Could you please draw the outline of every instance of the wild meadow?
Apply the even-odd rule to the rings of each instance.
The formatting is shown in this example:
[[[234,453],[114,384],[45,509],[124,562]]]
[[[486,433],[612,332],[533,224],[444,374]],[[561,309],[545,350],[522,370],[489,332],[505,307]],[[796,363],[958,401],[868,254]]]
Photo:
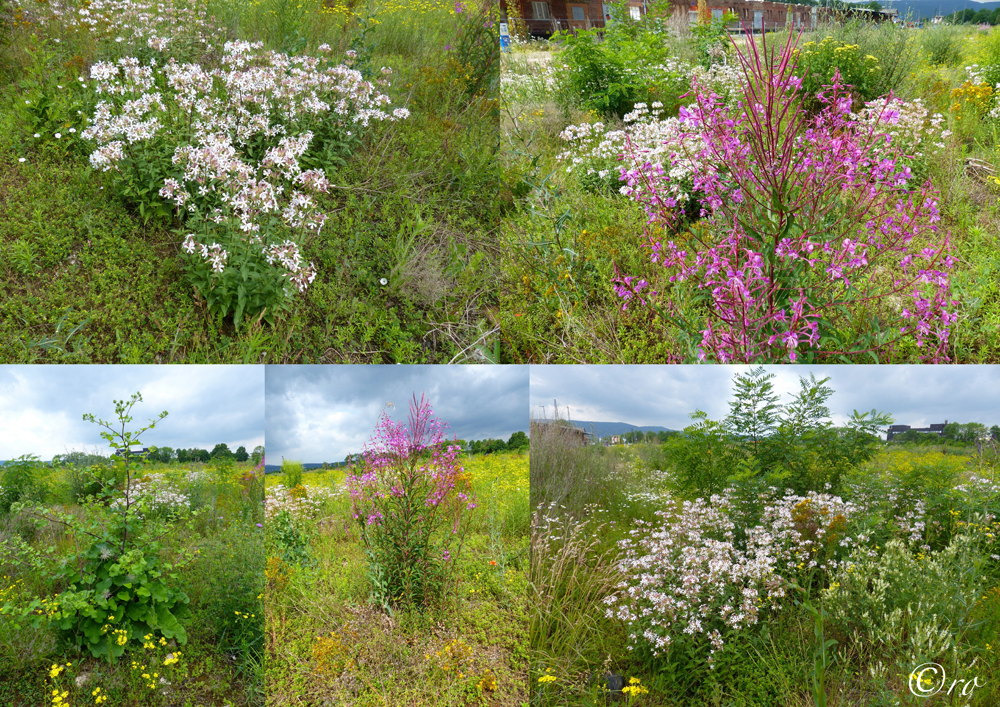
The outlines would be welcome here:
[[[791,401],[780,402],[762,368],[737,375],[729,415],[718,421],[694,410],[691,425],[662,444],[582,445],[550,423],[538,422],[532,427],[531,496],[534,512],[531,541],[531,705],[628,705],[785,705],[790,706],[993,705],[1000,696],[1000,538],[997,440],[987,435],[968,441],[937,437],[936,443],[885,442],[879,431],[892,420],[886,412],[854,413],[842,427],[831,424],[827,379],[808,378]]]
[[[501,90],[504,154],[513,204],[500,229],[512,252],[499,324],[512,358],[528,362],[661,363],[696,362],[993,362],[998,352],[998,144],[1000,32],[948,25],[913,29],[838,19],[801,32],[729,36],[723,19],[693,27],[668,4],[653,2],[640,22],[616,5],[608,28],[532,40],[513,19],[514,50],[504,54]]]
[[[488,258],[497,247],[491,234],[500,213],[498,143],[499,41],[492,4],[435,0],[340,2],[273,0],[70,0],[1,0],[0,16],[0,359],[9,362],[120,363],[372,363],[489,360]]]
[[[266,506],[266,684],[268,704],[370,706],[471,705],[519,707],[527,701],[528,644],[528,456],[526,452],[471,455],[445,440],[430,407],[415,400],[407,424],[381,418],[366,450],[351,466],[310,472],[286,460],[281,474],[268,475]]]
[[[22,457],[0,466],[0,703],[14,707],[62,707],[146,705],[263,705],[264,586],[263,523],[263,466],[230,460],[185,464],[153,463],[134,453],[81,464],[43,463],[33,456]],[[165,416],[165,412],[147,425],[131,425],[131,415],[142,415],[139,396],[116,402],[116,420],[87,415],[116,449],[123,449]]]

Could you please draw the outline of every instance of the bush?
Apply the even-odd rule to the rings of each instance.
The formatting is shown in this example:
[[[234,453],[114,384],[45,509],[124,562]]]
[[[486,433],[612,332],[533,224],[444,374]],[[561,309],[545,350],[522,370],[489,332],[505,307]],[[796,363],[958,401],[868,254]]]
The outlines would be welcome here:
[[[172,210],[183,223],[183,248],[189,279],[215,315],[233,315],[237,327],[244,316],[260,315],[270,321],[288,306],[293,293],[304,291],[317,275],[300,253],[301,233],[319,231],[325,220],[313,195],[328,192],[328,176],[341,167],[371,122],[400,120],[408,116],[407,109],[383,110],[390,100],[349,66],[356,53],[349,52],[344,63],[334,63],[325,44],[317,57],[264,53],[260,44],[227,41],[222,58],[223,69],[208,70],[198,65],[168,61],[162,71],[128,56],[115,63],[97,62],[90,70],[96,93],[107,97],[96,105],[90,126],[81,134],[98,145],[89,159],[95,168],[113,172],[116,191],[135,205],[144,218],[168,219]],[[252,94],[231,95],[230,86],[252,86]],[[379,82],[387,85],[391,70],[384,68]]]
[[[42,477],[44,468],[38,457],[31,455],[22,455],[16,459],[8,462],[0,469],[0,516],[8,515],[11,511],[11,507],[14,503],[23,502],[32,502],[43,503],[48,493],[48,485]]]
[[[680,105],[679,97],[687,92],[690,67],[671,58],[661,30],[647,29],[632,38],[619,29],[622,23],[615,23],[605,31],[603,41],[599,41],[596,30],[579,30],[559,35],[564,47],[557,60],[569,66],[562,75],[558,95],[559,102],[566,112],[575,106],[610,117],[621,117],[632,111],[638,102],[660,102],[670,114]]]
[[[881,554],[872,553],[868,548],[858,548],[840,567],[823,595],[824,605],[829,614],[831,627],[844,645],[854,647],[870,658],[897,659],[899,667],[908,670],[925,662],[948,662],[971,626],[971,618],[988,580],[984,574],[985,558],[978,551],[972,538],[966,535],[959,535],[945,548],[937,552],[915,553],[900,539],[889,540]],[[955,662],[964,665],[960,658]]]
[[[951,66],[956,64],[961,60],[962,54],[963,32],[960,28],[950,24],[941,24],[923,29],[920,34],[921,47],[930,65],[938,65]]]
[[[281,472],[283,476],[282,484],[289,489],[293,489],[301,485],[304,471],[302,463],[297,461],[283,460],[281,466]]]
[[[878,96],[878,75],[881,69],[876,58],[870,55],[861,55],[858,46],[837,41],[828,36],[819,42],[809,41],[795,52],[796,72],[802,79],[803,98],[812,106],[823,106],[817,97],[826,87],[834,83],[835,74],[839,72],[840,81],[863,101],[871,100]]]

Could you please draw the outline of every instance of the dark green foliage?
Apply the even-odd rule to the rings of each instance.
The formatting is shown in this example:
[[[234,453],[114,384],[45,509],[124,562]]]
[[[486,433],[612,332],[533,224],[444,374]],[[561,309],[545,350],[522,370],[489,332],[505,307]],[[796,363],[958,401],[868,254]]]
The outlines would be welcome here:
[[[506,448],[511,451],[515,450],[528,448],[530,442],[525,432],[521,431],[517,431],[512,434],[506,444]]]
[[[110,536],[94,544],[77,558],[84,562],[81,568],[72,568],[64,578],[68,587],[61,600],[62,615],[52,621],[63,638],[96,657],[116,658],[123,654],[129,641],[142,639],[149,634],[176,640],[180,645],[187,642],[187,634],[181,622],[190,618],[187,595],[171,589],[164,581],[164,573],[157,556],[158,546],[154,544],[146,545],[144,551],[133,547],[123,554],[118,537]]]
[[[853,412],[847,425],[839,428],[833,426],[826,402],[834,392],[826,383],[830,379],[800,378],[800,389],[789,404],[781,405],[771,382],[773,376],[758,368],[734,377],[734,398],[730,402],[730,413],[723,422],[711,421],[701,410],[693,414],[695,423],[684,430],[683,434],[668,441],[664,448],[676,469],[679,487],[690,497],[703,497],[719,492],[734,482],[744,484],[753,479],[765,484],[791,489],[800,494],[839,488],[843,474],[875,455],[880,441],[879,431],[892,422],[890,415],[873,411],[866,413]]]
[[[309,546],[309,539],[296,525],[288,512],[283,510],[275,518],[271,523],[275,539],[282,558],[289,564],[308,565],[313,562]]]
[[[195,601],[198,612],[207,619],[219,649],[235,655],[244,671],[252,672],[253,666],[263,660],[264,644],[264,613],[263,609],[264,575],[264,554],[263,531],[249,522],[235,524],[227,528],[208,545],[193,573],[201,591]]]
[[[233,454],[226,443],[217,443],[210,454],[212,459],[225,459],[227,460],[232,458]]]
[[[564,45],[559,58],[569,67],[562,75],[558,99],[566,112],[575,107],[592,110],[608,117],[621,117],[632,110],[637,102],[662,102],[667,115],[675,113],[679,105],[679,96],[688,91],[687,77],[680,71],[673,73],[669,71],[655,78],[643,74],[643,68],[660,66],[670,57],[670,49],[665,40],[666,31],[653,25],[638,32],[629,32],[622,23],[615,23],[605,30],[600,40],[596,30],[576,30],[561,33],[555,38]]]
[[[10,514],[12,504],[19,502],[44,502],[48,491],[47,485],[42,476],[44,468],[38,457],[31,455],[23,455],[0,466],[0,517]]]

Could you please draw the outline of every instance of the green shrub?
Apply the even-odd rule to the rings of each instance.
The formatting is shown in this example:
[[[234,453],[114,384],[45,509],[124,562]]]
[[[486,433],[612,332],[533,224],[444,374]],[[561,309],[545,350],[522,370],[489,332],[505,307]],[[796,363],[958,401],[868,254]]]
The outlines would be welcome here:
[[[842,83],[851,87],[852,93],[856,95],[863,101],[871,100],[878,96],[880,64],[874,56],[861,54],[858,45],[836,40],[828,36],[818,42],[808,41],[795,51],[797,65],[796,72],[802,79],[802,87],[805,99],[813,105],[820,106],[817,96],[828,85],[832,85],[835,72],[839,70]]]
[[[44,468],[38,457],[31,455],[22,455],[16,459],[8,462],[0,469],[0,517],[9,514],[14,503],[21,502],[44,502],[48,492],[48,485],[42,477]]]
[[[898,539],[890,540],[881,553],[872,553],[870,548],[857,548],[840,567],[829,588],[823,591],[824,606],[829,616],[829,625],[844,645],[850,645],[871,658],[899,659],[899,666],[908,669],[925,662],[943,662],[953,655],[953,650],[972,627],[971,620],[987,580],[984,572],[986,558],[980,554],[972,537],[958,534],[944,550],[917,554]]]
[[[281,465],[282,481],[283,485],[290,490],[301,484],[303,476],[304,470],[303,466],[300,462],[287,460],[283,460]]]
[[[942,65],[949,66],[956,65],[961,59],[962,53],[963,31],[954,25],[942,23],[922,30],[920,34],[920,40],[921,48],[926,56],[928,61],[932,65]]]
[[[579,30],[558,35],[564,46],[556,61],[568,67],[562,75],[557,98],[564,111],[568,112],[575,107],[592,110],[608,117],[621,117],[632,111],[637,103],[662,103],[667,115],[675,114],[680,104],[679,97],[689,90],[690,68],[671,58],[661,30],[653,28],[644,30],[633,37],[619,30],[620,22],[605,31],[603,41],[599,40],[596,30]]]

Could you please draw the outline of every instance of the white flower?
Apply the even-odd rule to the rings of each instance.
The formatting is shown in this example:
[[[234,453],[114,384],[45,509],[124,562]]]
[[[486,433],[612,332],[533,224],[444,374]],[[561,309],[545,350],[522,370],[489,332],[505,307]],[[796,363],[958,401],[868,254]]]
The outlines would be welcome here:
[[[61,133],[56,132],[54,136],[56,139],[60,139],[61,137]]]
[[[26,158],[22,157],[18,159],[19,163],[23,163],[26,162]]]
[[[387,285],[388,281],[386,278],[381,278],[380,280],[380,284],[383,286]]]
[[[39,138],[41,137],[39,133],[35,133],[34,136],[34,138]]]

